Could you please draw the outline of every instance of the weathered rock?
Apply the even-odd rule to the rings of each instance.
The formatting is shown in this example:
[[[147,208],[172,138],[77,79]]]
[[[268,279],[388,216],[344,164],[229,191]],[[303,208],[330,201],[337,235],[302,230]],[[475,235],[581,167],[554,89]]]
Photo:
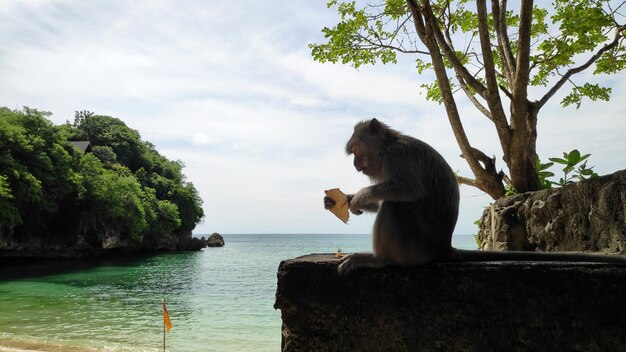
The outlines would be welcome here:
[[[223,238],[220,234],[216,233],[214,233],[208,238],[207,242],[207,246],[210,247],[221,247],[225,245],[224,239]]]
[[[526,193],[504,198],[497,201],[484,211],[481,221],[478,237],[481,243],[481,249],[490,250],[570,251],[620,253],[626,251],[626,169],[613,174],[579,182],[559,188]]]
[[[441,263],[412,268],[361,269],[343,277],[337,274],[337,260],[331,255],[311,255],[281,262],[279,269],[275,308],[280,309],[282,317],[282,351],[540,351],[626,351],[626,299],[626,265],[579,263],[496,262],[492,263]]]
[[[88,231],[83,228],[78,231],[63,238],[58,237],[48,241],[44,237],[34,236],[19,236],[14,233],[12,228],[0,228],[0,263],[12,263],[37,260],[62,259],[82,259],[103,258],[124,257],[164,251],[199,251],[206,246],[206,241],[192,237],[191,233],[156,238],[144,238],[143,243],[135,243],[115,229],[115,223],[110,226],[104,226],[101,232]]]
[[[196,251],[201,250],[201,249],[206,247],[207,245],[206,241],[204,241],[198,238],[192,237],[190,234],[188,237],[180,238],[176,247],[177,250],[186,251]]]
[[[0,250],[3,250],[12,249],[13,244],[15,240],[14,239],[14,228],[12,227],[0,227]]]
[[[116,234],[112,236],[106,236],[102,238],[102,248],[107,249],[119,248],[128,247],[129,245],[129,240],[126,238],[123,239],[121,235],[117,234]]]

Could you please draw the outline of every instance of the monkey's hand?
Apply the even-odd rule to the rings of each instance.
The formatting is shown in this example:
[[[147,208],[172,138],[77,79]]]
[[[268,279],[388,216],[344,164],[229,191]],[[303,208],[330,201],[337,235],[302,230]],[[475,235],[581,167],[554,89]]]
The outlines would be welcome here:
[[[335,202],[333,199],[327,196],[325,196],[324,199],[324,208],[327,210],[329,210],[334,207],[336,203]],[[350,204],[354,195],[352,194],[347,194],[346,196],[348,200],[349,205]]]
[[[366,203],[367,191],[365,191],[365,189],[360,190],[360,191],[353,195],[348,196],[349,202],[350,211],[355,215],[359,215],[363,214],[363,210],[365,207]]]
[[[325,196],[324,199],[324,208],[327,210],[329,210],[334,207],[336,203],[335,202],[334,200],[327,196]]]

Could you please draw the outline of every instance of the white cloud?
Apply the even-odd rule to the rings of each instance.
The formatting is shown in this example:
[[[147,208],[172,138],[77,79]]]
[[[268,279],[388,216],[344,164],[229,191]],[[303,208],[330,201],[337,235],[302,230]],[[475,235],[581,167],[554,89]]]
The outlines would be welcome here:
[[[203,145],[212,144],[216,143],[216,141],[209,137],[207,134],[203,133],[193,133],[192,136],[192,143],[195,145]]]
[[[224,232],[369,233],[373,216],[353,217],[348,227],[322,209],[323,189],[339,187],[351,193],[368,184],[368,178],[354,171],[351,160],[344,155],[344,145],[356,121],[377,116],[395,128],[430,143],[443,154],[455,170],[469,176],[469,169],[461,158],[443,108],[419,95],[419,86],[427,76],[419,77],[410,59],[403,59],[399,65],[365,66],[357,70],[349,66],[313,62],[306,44],[322,41],[321,27],[332,25],[337,17],[323,2],[295,1],[212,1],[210,6],[200,1],[123,1],[91,2],[67,1],[7,1],[0,10],[0,105],[16,109],[24,105],[54,112],[52,119],[59,124],[73,117],[74,110],[85,109],[121,118],[167,157],[184,161],[187,178],[195,184],[203,199],[206,219],[197,229],[197,233]],[[540,114],[538,150],[547,157],[575,147],[592,155],[592,161],[603,174],[626,166],[625,83],[616,79],[613,102],[585,104],[579,112],[550,105]],[[468,103],[459,105],[471,142],[489,154],[499,155],[499,145],[493,129]],[[458,233],[473,233],[475,221],[489,198],[468,187],[463,187]]]

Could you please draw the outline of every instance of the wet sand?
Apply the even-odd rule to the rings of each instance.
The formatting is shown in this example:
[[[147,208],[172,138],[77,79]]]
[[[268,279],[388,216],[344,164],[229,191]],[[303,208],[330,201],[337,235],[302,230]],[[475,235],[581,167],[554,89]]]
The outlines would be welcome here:
[[[0,352],[94,352],[103,351],[94,348],[90,348],[74,346],[58,345],[41,342],[33,342],[2,338],[0,341]]]

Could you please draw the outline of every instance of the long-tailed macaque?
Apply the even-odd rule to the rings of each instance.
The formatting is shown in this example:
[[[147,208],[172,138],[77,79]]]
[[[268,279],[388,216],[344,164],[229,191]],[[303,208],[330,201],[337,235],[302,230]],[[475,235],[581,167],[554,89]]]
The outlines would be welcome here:
[[[457,221],[459,202],[459,189],[454,172],[440,154],[428,144],[394,130],[375,119],[357,123],[352,136],[346,144],[346,153],[354,155],[354,167],[372,180],[373,184],[348,197],[351,212],[359,216],[363,211],[378,212],[373,228],[373,253],[354,253],[345,257],[339,267],[339,273],[346,273],[360,267],[381,267],[390,265],[405,266],[416,266],[430,262],[495,261],[527,260],[552,261],[614,262],[626,263],[626,258],[619,256],[563,253],[511,252],[473,251],[454,249],[451,244],[451,237]],[[335,204],[332,199],[324,197],[325,208],[330,209]]]

